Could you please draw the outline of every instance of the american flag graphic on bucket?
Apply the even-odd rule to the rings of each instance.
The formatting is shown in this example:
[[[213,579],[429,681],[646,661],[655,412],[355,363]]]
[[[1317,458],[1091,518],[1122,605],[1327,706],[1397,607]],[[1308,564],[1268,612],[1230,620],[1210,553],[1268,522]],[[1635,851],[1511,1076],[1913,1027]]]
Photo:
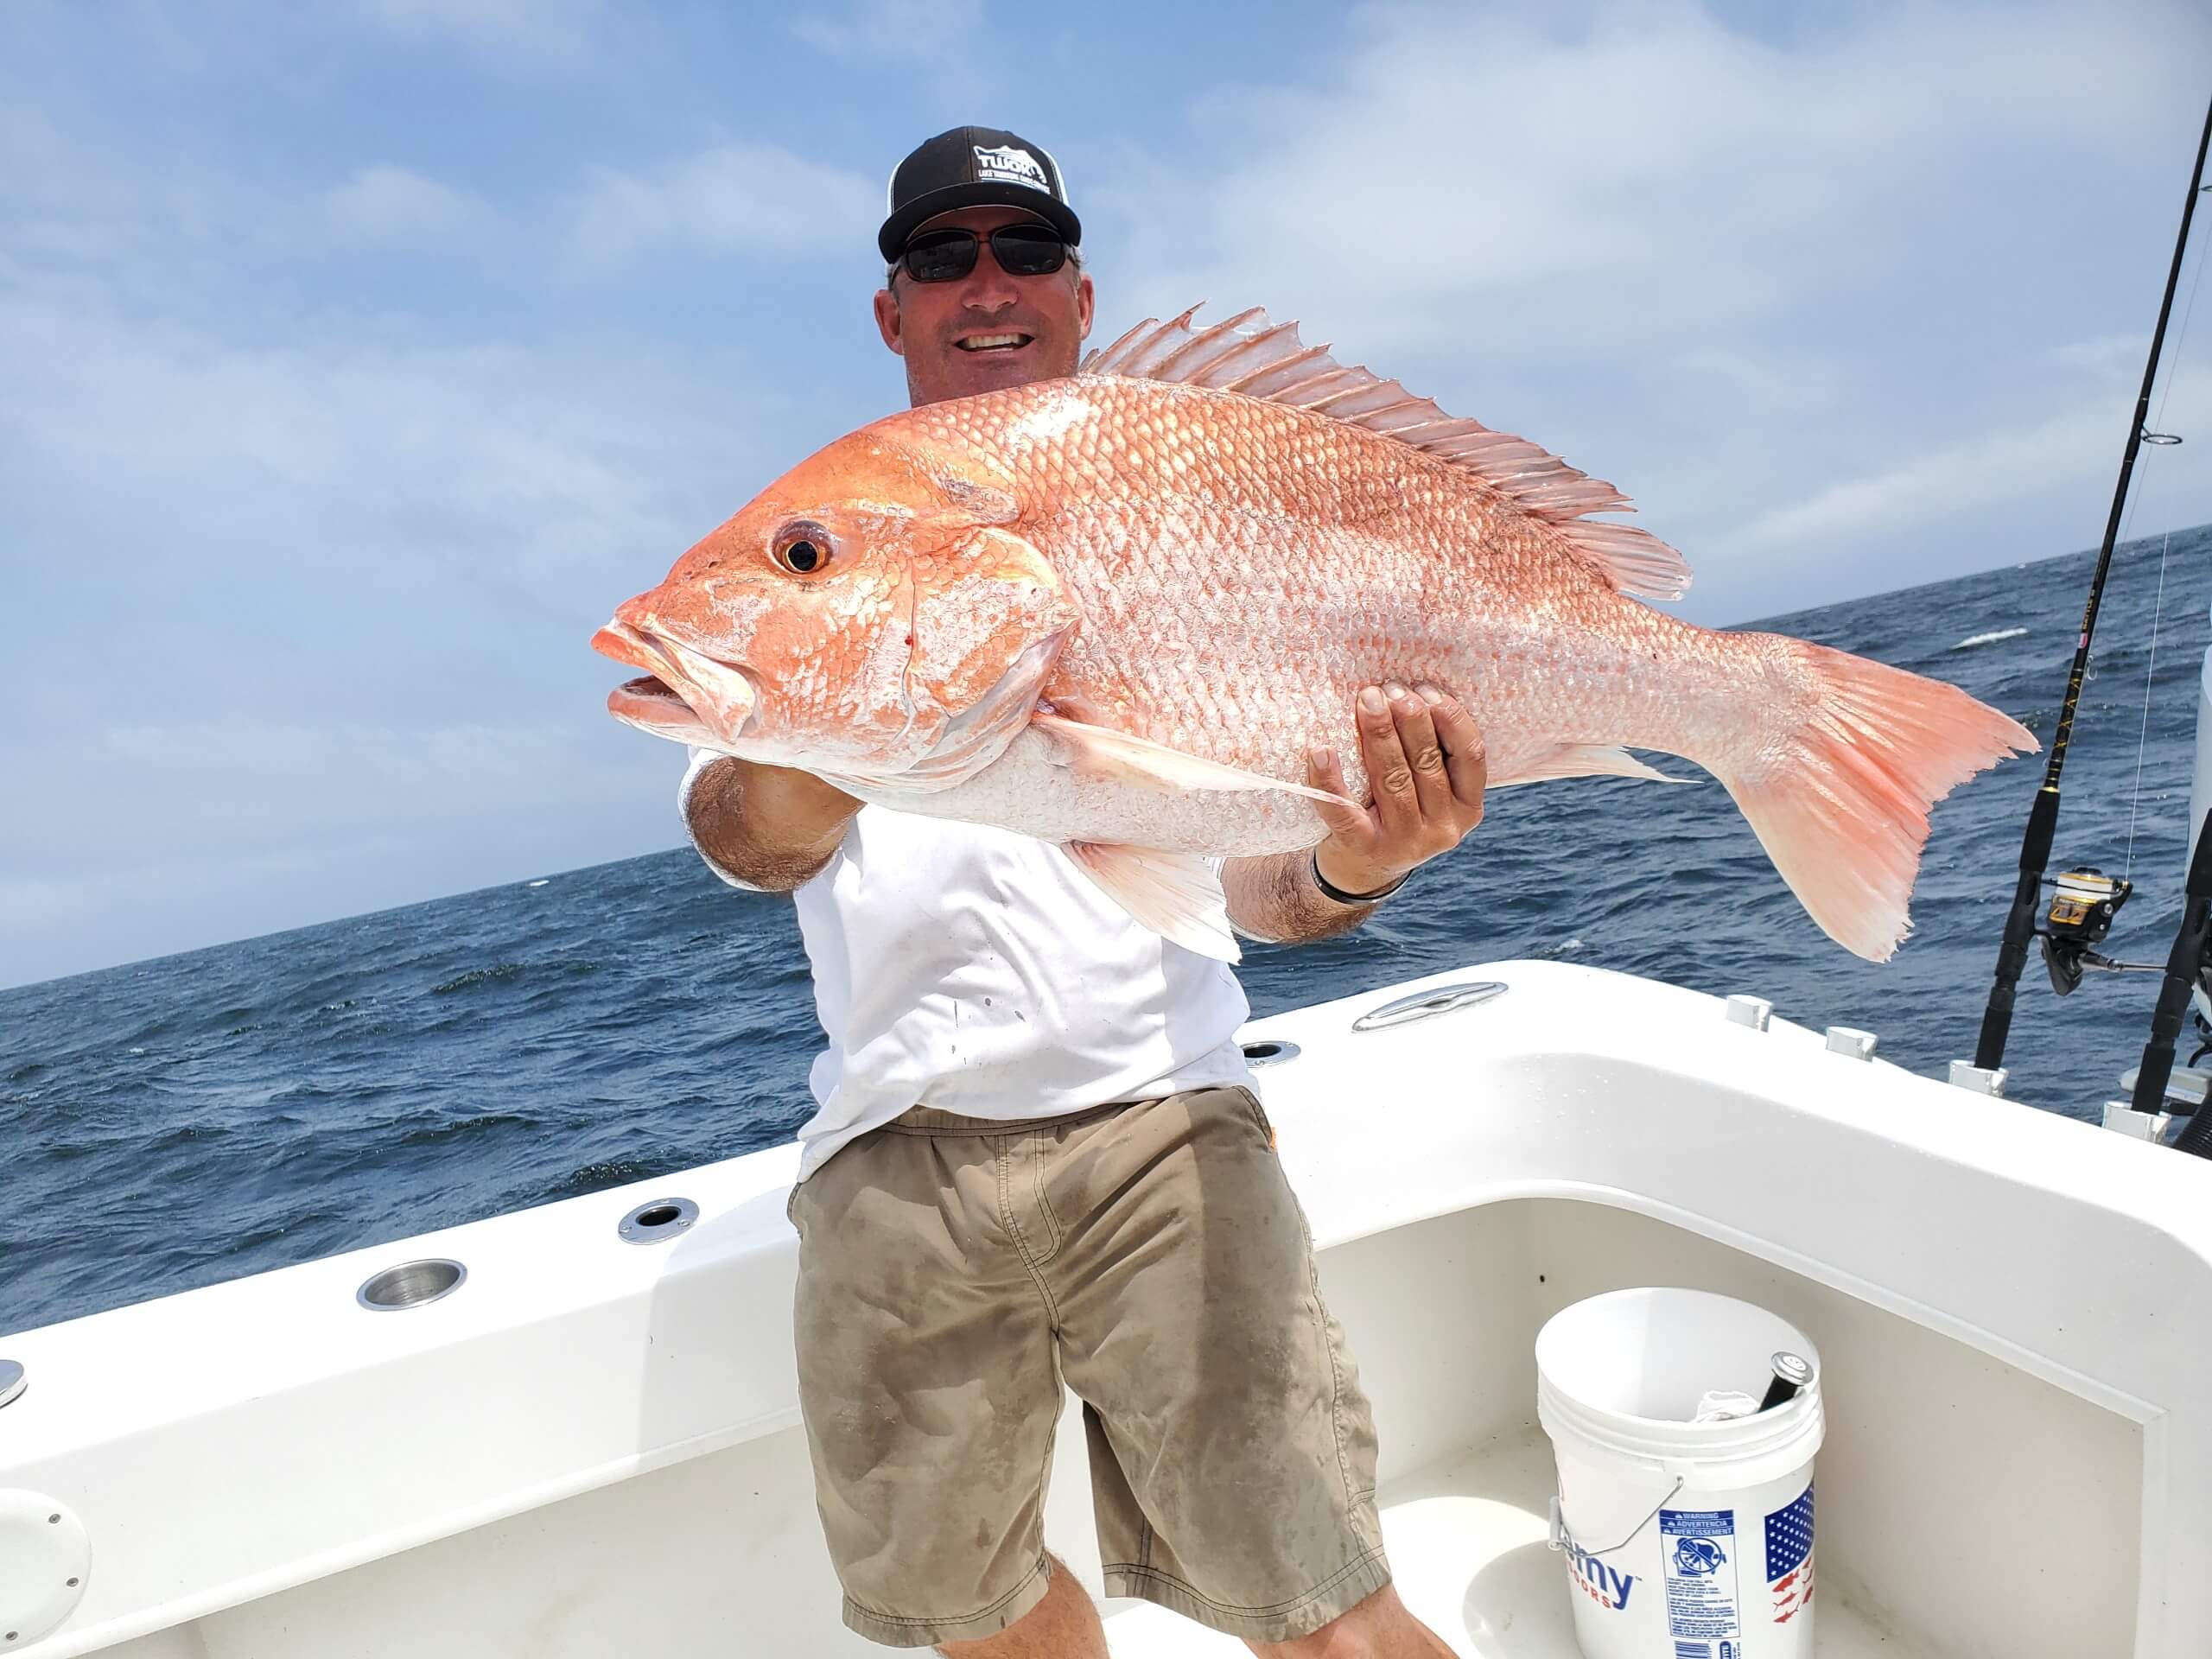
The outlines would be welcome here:
[[[1765,1516],[1765,1559],[1773,1624],[1785,1624],[1809,1605],[1813,1592],[1814,1490],[1810,1484],[1803,1494],[1792,1503]]]

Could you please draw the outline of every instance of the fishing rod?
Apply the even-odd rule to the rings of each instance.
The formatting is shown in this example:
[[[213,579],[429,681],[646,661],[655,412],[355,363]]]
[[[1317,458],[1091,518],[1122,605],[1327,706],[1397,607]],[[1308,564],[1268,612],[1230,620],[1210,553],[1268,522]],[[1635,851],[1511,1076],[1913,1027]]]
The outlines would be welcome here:
[[[2160,309],[2075,654],[2044,780],[2031,808],[2019,858],[2019,877],[2008,917],[1976,1050],[1974,1066],[1990,1073],[2000,1068],[2012,1021],[2017,987],[2037,919],[2041,890],[2052,846],[2060,798],[2059,784],[2089,655],[2092,639],[2139,448],[2150,435],[2145,429],[2151,397],[2197,199],[2202,191],[2208,145],[2212,145],[2212,105],[2209,105]]]
[[[2164,1109],[2166,1087],[2173,1065],[2176,1044],[2192,993],[2203,976],[2208,944],[2212,944],[2212,810],[2199,830],[2186,880],[2183,914],[2171,952],[2130,1103],[2134,1111],[2155,1114]],[[2176,1145],[2201,1155],[2212,1156],[2212,1109],[2199,1108]]]

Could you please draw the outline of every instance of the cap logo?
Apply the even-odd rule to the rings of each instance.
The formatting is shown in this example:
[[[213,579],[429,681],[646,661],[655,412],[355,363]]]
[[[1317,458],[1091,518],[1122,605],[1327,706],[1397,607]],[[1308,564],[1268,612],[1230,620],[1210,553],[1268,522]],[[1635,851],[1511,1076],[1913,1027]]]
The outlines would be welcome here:
[[[993,147],[976,145],[973,148],[981,181],[985,180],[1021,184],[1050,193],[1050,188],[1044,168],[1028,150],[1010,145]]]

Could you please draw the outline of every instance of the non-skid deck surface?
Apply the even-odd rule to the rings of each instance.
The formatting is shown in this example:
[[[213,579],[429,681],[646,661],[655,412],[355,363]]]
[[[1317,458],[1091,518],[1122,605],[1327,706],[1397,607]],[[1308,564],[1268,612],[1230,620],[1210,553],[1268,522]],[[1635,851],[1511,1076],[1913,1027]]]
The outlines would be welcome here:
[[[1570,1588],[1562,1560],[1545,1545],[1554,1470],[1550,1443],[1539,1429],[1476,1450],[1385,1486],[1379,1496],[1382,1528],[1398,1592],[1411,1611],[1461,1655],[1491,1659],[1581,1659],[1573,1637]],[[1104,1604],[1109,1645],[1117,1659],[1230,1659],[1249,1652],[1241,1643],[1144,1602],[1116,1599]],[[1815,1651],[1821,1659],[1923,1659],[1920,1650],[1880,1633],[1830,1595],[1821,1595]]]

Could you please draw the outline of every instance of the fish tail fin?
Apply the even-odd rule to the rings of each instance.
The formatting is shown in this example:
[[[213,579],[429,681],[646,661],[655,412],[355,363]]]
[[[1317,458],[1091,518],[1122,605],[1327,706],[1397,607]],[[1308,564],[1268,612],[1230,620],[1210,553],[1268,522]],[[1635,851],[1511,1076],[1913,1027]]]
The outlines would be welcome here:
[[[1909,900],[1929,830],[1929,809],[1959,784],[2012,753],[2037,751],[2037,741],[2017,721],[1946,683],[1808,642],[1748,636],[1787,647],[1802,685],[1807,670],[1818,693],[1813,707],[1747,766],[1716,770],[1787,884],[1826,933],[1869,961],[1886,960],[1910,931]]]

